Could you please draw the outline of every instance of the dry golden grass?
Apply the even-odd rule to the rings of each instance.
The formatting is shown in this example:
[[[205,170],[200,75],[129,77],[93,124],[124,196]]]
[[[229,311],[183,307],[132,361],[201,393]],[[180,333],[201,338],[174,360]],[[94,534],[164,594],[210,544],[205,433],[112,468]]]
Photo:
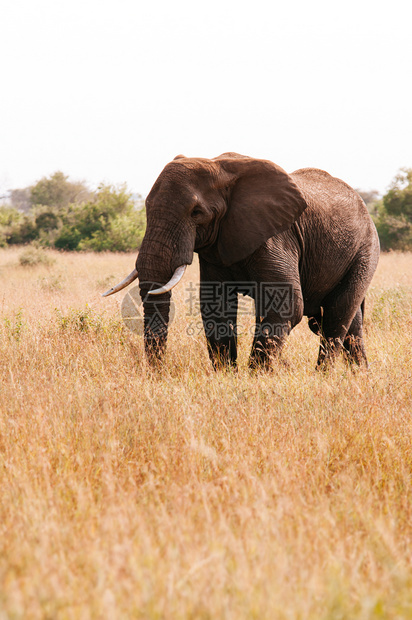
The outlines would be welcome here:
[[[146,365],[141,338],[123,327],[119,309],[123,294],[103,300],[99,294],[130,272],[135,258],[131,255],[53,254],[54,265],[20,266],[21,249],[0,250],[0,375],[1,379],[0,452],[0,618],[283,619],[412,619],[412,341],[412,254],[383,255],[367,300],[366,344],[371,368],[353,373],[341,362],[327,375],[314,372],[318,343],[304,321],[290,336],[284,354],[290,368],[278,368],[271,374],[247,372],[246,365],[251,338],[242,337],[239,373],[212,373],[203,337],[187,337],[183,285],[176,292],[177,314],[170,331],[168,353],[162,373],[152,372]],[[186,273],[185,282],[198,279],[196,264]]]

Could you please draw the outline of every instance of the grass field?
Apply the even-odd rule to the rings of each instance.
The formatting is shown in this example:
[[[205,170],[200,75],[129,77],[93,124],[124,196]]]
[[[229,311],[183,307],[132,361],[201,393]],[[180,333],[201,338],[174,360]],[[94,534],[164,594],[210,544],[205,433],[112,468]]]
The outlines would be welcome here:
[[[20,265],[23,249],[0,250],[0,488],[0,618],[215,619],[412,619],[412,254],[383,254],[366,302],[366,345],[371,369],[352,372],[340,361],[329,374],[315,373],[318,341],[303,321],[291,334],[283,354],[290,366],[276,368],[273,373],[249,373],[246,367],[251,338],[246,332],[240,341],[240,372],[212,373],[203,336],[188,336],[184,286],[198,278],[197,265],[191,266],[175,293],[176,317],[171,326],[167,356],[162,373],[150,371],[144,358],[142,338],[124,327],[119,310],[124,293],[103,300],[99,295],[132,271],[133,255],[47,254],[49,264]],[[252,317],[244,316],[245,328]]]

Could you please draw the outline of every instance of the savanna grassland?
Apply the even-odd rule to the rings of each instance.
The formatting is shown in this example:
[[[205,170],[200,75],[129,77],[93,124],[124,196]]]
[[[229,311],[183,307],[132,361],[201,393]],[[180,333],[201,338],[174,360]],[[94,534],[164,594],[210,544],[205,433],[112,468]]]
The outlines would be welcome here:
[[[292,333],[283,353],[288,366],[279,366],[271,373],[250,373],[246,367],[251,338],[247,329],[252,317],[243,316],[244,334],[240,339],[240,372],[213,373],[202,334],[189,337],[185,288],[199,277],[194,264],[174,293],[177,314],[171,326],[167,358],[161,373],[150,370],[145,362],[141,336],[126,329],[119,314],[123,293],[104,299],[99,295],[131,271],[134,255],[47,253],[20,263],[24,248],[0,250],[0,618],[271,619],[412,619],[412,254],[383,254],[366,302],[366,344],[371,369],[353,372],[341,361],[328,374],[314,372],[318,342],[304,321]]]

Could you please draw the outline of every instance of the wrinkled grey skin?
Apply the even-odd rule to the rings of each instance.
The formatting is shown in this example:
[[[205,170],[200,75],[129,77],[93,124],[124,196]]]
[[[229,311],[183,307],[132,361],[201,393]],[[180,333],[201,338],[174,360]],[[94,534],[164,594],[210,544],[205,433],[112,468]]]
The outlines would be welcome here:
[[[379,242],[375,227],[360,196],[344,182],[321,170],[307,168],[288,174],[270,161],[258,160],[232,153],[227,153],[211,160],[179,156],[164,168],[147,198],[147,230],[136,263],[145,313],[145,347],[150,362],[161,359],[166,345],[170,298],[171,292],[157,296],[147,296],[148,290],[169,280],[178,266],[192,263],[194,250],[199,254],[201,307],[210,357],[214,366],[236,365],[237,350],[236,325],[236,301],[229,305],[219,298],[212,323],[224,328],[222,337],[210,328],[210,309],[206,299],[208,282],[245,282],[290,284],[293,294],[293,315],[285,318],[272,308],[262,317],[262,301],[256,293],[256,332],[250,357],[250,367],[269,367],[272,359],[277,356],[287,335],[306,315],[309,319],[309,327],[321,337],[317,366],[324,369],[342,349],[350,361],[367,364],[362,331],[365,295],[377,265],[379,254]],[[151,320],[156,311],[161,318],[154,326]],[[269,326],[268,333],[261,329],[262,324]]]

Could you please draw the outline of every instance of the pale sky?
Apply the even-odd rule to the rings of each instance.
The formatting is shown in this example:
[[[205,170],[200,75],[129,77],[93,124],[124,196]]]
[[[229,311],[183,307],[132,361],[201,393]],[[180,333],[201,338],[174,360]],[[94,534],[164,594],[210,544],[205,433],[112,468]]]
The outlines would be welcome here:
[[[384,192],[400,167],[412,167],[412,1],[346,0],[295,0],[291,1],[243,0],[54,0],[0,0],[0,195],[8,189],[25,187],[57,170],[95,186],[102,181],[116,184],[126,182],[131,190],[146,195],[165,164],[178,154],[197,157],[214,157],[227,150],[252,156],[272,160],[290,172],[307,165],[322,168],[360,189]]]

